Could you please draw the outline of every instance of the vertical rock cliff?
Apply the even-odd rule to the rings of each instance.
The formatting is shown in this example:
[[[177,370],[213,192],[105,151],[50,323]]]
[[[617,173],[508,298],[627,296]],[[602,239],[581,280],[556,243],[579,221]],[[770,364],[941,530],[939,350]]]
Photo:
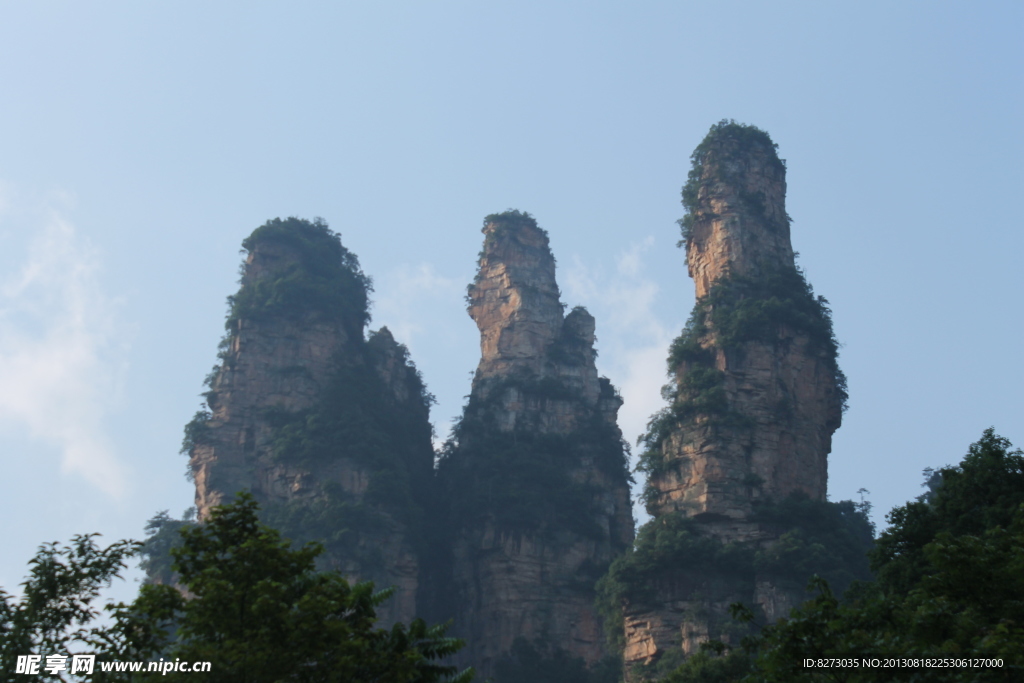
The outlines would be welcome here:
[[[733,124],[717,127],[695,152],[695,168],[684,194],[689,210],[684,226],[688,270],[695,283],[698,301],[685,333],[674,343],[669,362],[675,381],[673,403],[659,432],[652,434],[651,481],[648,503],[652,515],[681,510],[689,516],[716,515],[737,519],[749,517],[753,502],[763,498],[780,499],[799,491],[814,500],[825,500],[831,436],[840,424],[845,395],[845,380],[836,363],[837,351],[826,301],[816,298],[795,265],[785,204],[785,167],[768,135],[756,129]]]
[[[440,462],[439,477],[447,500],[451,542],[448,595],[452,596],[456,633],[468,642],[460,657],[487,677],[519,639],[549,655],[564,653],[593,665],[607,653],[600,620],[594,609],[594,584],[614,557],[631,545],[633,529],[624,446],[615,419],[622,400],[606,378],[599,378],[595,366],[595,320],[584,308],[563,314],[548,237],[529,214],[511,211],[486,218],[478,274],[467,295],[469,312],[481,333],[481,357],[467,405]]]
[[[268,221],[242,243],[247,252],[238,293],[229,299],[230,311],[219,363],[208,378],[207,406],[185,430],[200,521],[207,516],[211,507],[229,501],[238,490],[250,490],[261,504],[265,519],[295,541],[317,540],[326,544],[326,565],[359,580],[374,580],[380,588],[396,586],[396,595],[380,609],[383,622],[408,621],[417,613],[423,514],[434,475],[428,395],[405,350],[385,328],[365,339],[369,284],[356,259],[325,224],[293,219]]]
[[[671,348],[668,363],[672,381],[663,391],[670,404],[651,419],[639,467],[649,475],[644,499],[653,520],[640,531],[634,551],[622,559],[602,581],[602,603],[609,614],[621,609],[621,629],[614,632],[629,667],[674,661],[710,639],[738,640],[738,626],[728,617],[728,605],[739,601],[755,607],[769,622],[785,615],[803,596],[803,585],[812,570],[830,577],[840,585],[867,572],[861,553],[871,536],[867,519],[850,503],[826,503],[827,461],[833,432],[839,427],[846,394],[826,300],[815,296],[795,264],[785,203],[785,167],[768,135],[755,128],[724,121],[716,125],[692,155],[693,167],[682,195],[687,215],[681,222],[689,272],[696,285],[697,302],[687,326]],[[831,557],[816,557],[814,545],[826,547]]]

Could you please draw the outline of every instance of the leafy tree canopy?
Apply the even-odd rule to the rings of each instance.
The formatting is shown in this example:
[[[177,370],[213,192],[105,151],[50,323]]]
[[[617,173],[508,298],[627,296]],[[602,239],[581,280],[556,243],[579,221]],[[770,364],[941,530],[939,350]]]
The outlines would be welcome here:
[[[211,679],[220,683],[274,681],[387,681],[424,683],[471,680],[471,670],[457,676],[455,669],[437,662],[461,648],[461,641],[445,637],[446,626],[430,627],[417,618],[407,627],[399,623],[390,630],[374,629],[375,608],[390,596],[392,591],[374,592],[372,583],[351,585],[337,572],[315,572],[314,563],[323,548],[314,542],[296,550],[274,530],[259,523],[256,503],[250,494],[241,493],[234,504],[216,508],[204,524],[182,529],[182,545],[172,550],[175,571],[189,598],[170,585],[146,585],[130,611],[158,620],[168,619],[177,625],[177,640],[169,648],[166,658],[212,662]],[[184,680],[199,680],[200,673],[177,674]]]
[[[46,655],[89,654],[99,645],[109,647],[117,644],[104,629],[94,624],[100,613],[95,604],[102,588],[108,587],[126,566],[126,560],[132,556],[140,544],[133,541],[119,541],[105,548],[99,547],[95,541],[97,534],[75,536],[67,547],[52,543],[44,544],[29,563],[29,576],[22,584],[22,597],[18,599],[0,588],[0,680],[13,681],[23,678],[15,673],[17,657],[31,654]],[[67,679],[61,674],[48,674],[43,672],[37,680],[63,681]]]
[[[216,681],[220,683],[334,682],[469,683],[473,670],[459,671],[440,662],[461,648],[463,641],[445,636],[446,625],[430,626],[420,619],[388,629],[374,629],[375,610],[393,591],[375,592],[370,582],[351,585],[337,572],[316,573],[313,562],[323,549],[316,543],[295,550],[274,530],[259,523],[254,498],[243,492],[233,504],[215,508],[204,524],[181,527],[181,545],[171,550],[177,586],[145,584],[134,603],[108,606],[114,620],[112,626],[85,628],[99,613],[91,606],[101,586],[117,576],[139,543],[124,540],[102,550],[88,536],[76,537],[70,547],[44,546],[34,560],[21,602],[0,591],[0,668],[5,680],[18,680],[11,670],[18,654],[65,654],[79,642],[84,652],[97,654],[96,681]],[[100,662],[157,659],[211,662],[211,672],[126,673],[101,671]],[[42,680],[68,680],[57,675]]]
[[[989,427],[978,442],[971,445],[968,453],[959,465],[925,471],[927,492],[916,500],[892,510],[887,517],[891,526],[880,538],[872,559],[873,567],[879,574],[880,585],[887,590],[896,593],[906,592],[926,576],[929,563],[926,547],[944,532],[954,537],[969,536],[982,537],[986,531],[996,528],[1008,529],[1024,501],[1024,456],[1020,449],[1011,450],[1012,444]]]

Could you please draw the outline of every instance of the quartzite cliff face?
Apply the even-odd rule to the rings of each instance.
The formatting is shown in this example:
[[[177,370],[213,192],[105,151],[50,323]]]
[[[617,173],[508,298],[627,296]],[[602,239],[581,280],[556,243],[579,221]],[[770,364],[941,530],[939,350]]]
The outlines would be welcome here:
[[[439,474],[449,501],[452,530],[451,582],[456,632],[468,642],[461,658],[487,675],[520,637],[550,654],[561,649],[592,664],[606,655],[602,626],[594,608],[594,583],[613,558],[631,545],[633,530],[626,463],[616,416],[621,400],[607,379],[599,378],[594,364],[594,318],[581,307],[564,316],[546,232],[528,215],[513,211],[487,217],[478,275],[468,291],[469,312],[481,333],[481,356],[468,405],[443,458]]]
[[[248,252],[239,291],[234,297],[219,364],[209,378],[208,411],[190,425],[190,467],[196,483],[196,503],[200,520],[207,518],[211,507],[231,500],[237,491],[250,490],[260,502],[265,518],[292,538],[325,542],[327,564],[355,579],[397,586],[396,596],[380,609],[383,622],[408,621],[417,614],[420,565],[413,528],[422,492],[430,490],[433,461],[428,406],[418,374],[386,328],[364,340],[368,284],[355,259],[325,225],[292,219],[270,221],[242,243]],[[388,504],[395,492],[380,490],[388,487],[407,499],[405,507]],[[356,444],[374,440],[378,451],[371,453]],[[399,469],[398,483],[391,481],[389,469]]]
[[[751,514],[751,503],[762,498],[780,499],[798,491],[815,500],[825,500],[831,436],[840,425],[845,395],[844,380],[838,370],[827,309],[817,310],[795,265],[785,201],[785,168],[769,139],[736,125],[708,136],[700,152],[699,177],[695,178],[696,200],[690,211],[686,248],[688,271],[695,283],[698,306],[687,334],[677,343],[674,370],[679,402],[696,404],[694,423],[674,432],[660,448],[664,461],[674,465],[651,479],[650,511],[656,515],[679,509],[690,516],[718,515],[738,520]],[[699,405],[708,399],[722,399],[717,406]],[[730,417],[737,418],[733,429],[721,425]]]
[[[635,552],[614,567],[605,597],[623,608],[624,657],[627,667],[651,663],[673,650],[691,653],[706,639],[737,640],[736,626],[727,613],[730,603],[740,602],[760,608],[763,618],[773,622],[801,600],[804,578],[788,568],[789,558],[779,558],[779,538],[807,540],[778,510],[826,506],[827,462],[833,432],[839,427],[845,399],[845,381],[836,364],[836,346],[825,301],[815,298],[795,264],[785,203],[785,167],[767,133],[725,121],[715,126],[693,156],[694,166],[683,194],[687,215],[682,222],[689,273],[695,283],[698,300],[689,323],[670,351],[670,405],[652,420],[640,466],[649,473],[645,501],[653,519],[640,533]]]

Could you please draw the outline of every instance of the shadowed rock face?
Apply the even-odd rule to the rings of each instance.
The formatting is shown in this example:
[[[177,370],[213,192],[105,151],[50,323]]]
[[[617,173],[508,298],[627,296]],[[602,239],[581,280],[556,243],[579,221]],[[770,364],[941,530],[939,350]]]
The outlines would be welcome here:
[[[275,498],[287,500],[310,492],[313,483],[308,472],[301,468],[260,464],[269,453],[272,429],[265,415],[269,408],[297,412],[314,406],[337,357],[349,343],[346,327],[339,321],[325,321],[315,312],[308,312],[299,319],[256,320],[237,319],[227,338],[228,346],[223,364],[216,371],[207,400],[212,416],[207,426],[207,436],[192,449],[190,463],[196,485],[196,503],[200,519],[205,519],[212,507],[229,502],[235,492],[252,488],[262,499]],[[286,245],[270,242],[255,245],[247,256],[241,288],[252,287],[280,276],[301,261],[294,249]]]
[[[795,265],[785,201],[785,168],[767,134],[748,126],[718,124],[694,154],[694,169],[683,195],[689,216],[683,221],[688,270],[695,284],[698,301],[692,319],[670,354],[672,402],[648,439],[646,504],[655,524],[671,515],[692,520],[692,534],[722,543],[740,543],[752,554],[773,547],[784,529],[762,525],[755,516],[757,503],[782,500],[794,494],[824,502],[832,434],[840,426],[846,382],[838,370],[828,311],[812,294]],[[658,579],[659,590],[625,601],[625,664],[648,663],[679,646],[689,654],[710,637],[729,640],[728,604],[738,601],[759,607],[767,620],[776,620],[803,599],[802,584],[759,576],[750,564],[732,574],[666,567]]]
[[[261,504],[265,519],[296,540],[318,540],[326,543],[325,566],[342,571],[353,580],[374,580],[379,587],[396,586],[396,596],[383,605],[379,613],[385,623],[411,620],[417,613],[420,560],[409,530],[408,517],[372,496],[374,472],[381,463],[347,445],[355,433],[341,431],[348,424],[367,439],[392,421],[409,433],[403,442],[384,442],[385,456],[403,465],[413,485],[425,491],[431,487],[433,454],[430,438],[429,410],[417,372],[386,327],[364,341],[367,284],[354,258],[324,226],[291,219],[271,221],[243,243],[248,252],[219,364],[212,375],[207,400],[211,412],[190,452],[190,467],[196,483],[196,504],[200,521],[208,517],[211,507],[230,501],[238,490],[250,490]],[[366,394],[375,414],[366,419],[348,397]],[[303,426],[310,415],[328,426],[311,432]]]
[[[460,659],[477,667],[484,677],[492,674],[495,662],[510,650],[516,638],[541,639],[549,650],[561,649],[592,664],[606,654],[602,626],[594,610],[594,583],[611,560],[632,542],[633,526],[625,461],[616,416],[622,401],[607,380],[598,377],[594,361],[595,321],[580,307],[564,316],[547,235],[528,214],[510,212],[487,217],[479,272],[468,293],[469,312],[481,333],[481,356],[468,405],[440,471],[442,485],[451,499],[453,529],[451,583],[457,633],[468,641]]]

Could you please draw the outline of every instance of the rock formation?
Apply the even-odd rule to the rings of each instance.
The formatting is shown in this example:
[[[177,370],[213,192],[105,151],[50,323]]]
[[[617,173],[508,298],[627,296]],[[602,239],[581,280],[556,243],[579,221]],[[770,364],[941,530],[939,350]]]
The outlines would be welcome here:
[[[474,666],[485,679],[525,652],[593,667],[619,647],[631,681],[642,679],[713,639],[736,643],[741,631],[728,616],[729,604],[743,601],[772,622],[799,602],[809,573],[825,576],[837,591],[854,578],[867,578],[863,551],[872,536],[863,508],[826,501],[827,457],[847,398],[826,300],[815,296],[795,264],[785,203],[785,167],[766,132],[722,121],[697,148],[683,194],[686,259],[698,296],[692,317],[669,353],[668,406],[649,423],[639,467],[649,475],[643,499],[653,518],[634,539],[626,451],[615,417],[623,401],[595,366],[595,319],[582,307],[564,313],[547,235],[528,214],[512,211],[486,217],[477,277],[467,290],[467,307],[481,334],[481,357],[466,407],[434,469],[428,394],[406,351],[385,328],[366,337],[368,281],[355,258],[325,225],[293,219],[270,221],[248,237],[241,286],[231,303],[220,363],[208,377],[207,406],[185,430],[200,519],[244,488],[254,493],[268,522],[295,540],[324,542],[326,566],[397,591],[379,610],[384,625],[423,616],[433,623],[454,619],[453,634],[467,640],[455,663]]]
[[[633,529],[624,446],[615,419],[622,400],[606,378],[599,378],[595,366],[595,320],[585,309],[576,308],[564,316],[555,279],[555,265],[546,234],[528,214],[512,211],[487,217],[478,274],[467,295],[469,313],[481,332],[481,356],[468,404],[441,461],[439,475],[448,503],[452,537],[448,594],[455,611],[455,633],[468,641],[460,657],[487,677],[520,637],[551,655],[559,649],[592,665],[607,654],[601,622],[594,608],[594,584],[615,556],[631,545]]]
[[[695,201],[687,218],[686,246],[688,270],[695,283],[698,302],[688,329],[675,344],[670,362],[676,381],[676,412],[691,411],[694,421],[668,435],[659,452],[662,460],[673,464],[652,478],[649,506],[652,515],[682,509],[690,516],[715,514],[738,520],[750,516],[751,503],[761,498],[780,499],[799,491],[814,500],[825,500],[831,436],[840,425],[845,396],[845,381],[836,364],[836,348],[827,307],[814,298],[795,265],[785,201],[785,168],[766,133],[732,124],[713,131],[698,150],[699,172],[688,192]]]
[[[265,519],[297,541],[316,539],[326,544],[326,565],[359,580],[373,579],[379,587],[396,586],[396,594],[380,610],[384,622],[407,621],[416,615],[420,566],[417,523],[422,525],[424,494],[431,489],[433,461],[428,399],[418,373],[386,328],[364,339],[369,281],[361,272],[356,259],[324,224],[280,218],[259,228],[242,243],[247,252],[239,292],[228,301],[232,305],[218,365],[208,379],[208,412],[200,413],[186,430],[199,519],[205,519],[211,507],[231,500],[237,490],[250,490],[261,504]]]
[[[695,282],[698,299],[689,323],[670,351],[669,366],[672,382],[664,391],[671,404],[651,420],[640,467],[649,474],[644,499],[653,520],[640,532],[634,552],[616,565],[605,580],[603,597],[610,609],[623,608],[624,620],[620,636],[627,667],[653,663],[669,652],[691,653],[705,640],[738,638],[727,608],[735,601],[754,606],[770,621],[784,615],[801,599],[804,580],[794,559],[812,543],[809,516],[843,517],[825,502],[831,436],[839,426],[846,396],[845,380],[836,363],[837,349],[825,300],[814,297],[795,264],[785,203],[785,167],[766,132],[724,121],[714,127],[693,155],[693,168],[683,194],[687,215],[682,222],[689,274]],[[814,540],[828,545],[847,532],[835,531],[835,538]]]

